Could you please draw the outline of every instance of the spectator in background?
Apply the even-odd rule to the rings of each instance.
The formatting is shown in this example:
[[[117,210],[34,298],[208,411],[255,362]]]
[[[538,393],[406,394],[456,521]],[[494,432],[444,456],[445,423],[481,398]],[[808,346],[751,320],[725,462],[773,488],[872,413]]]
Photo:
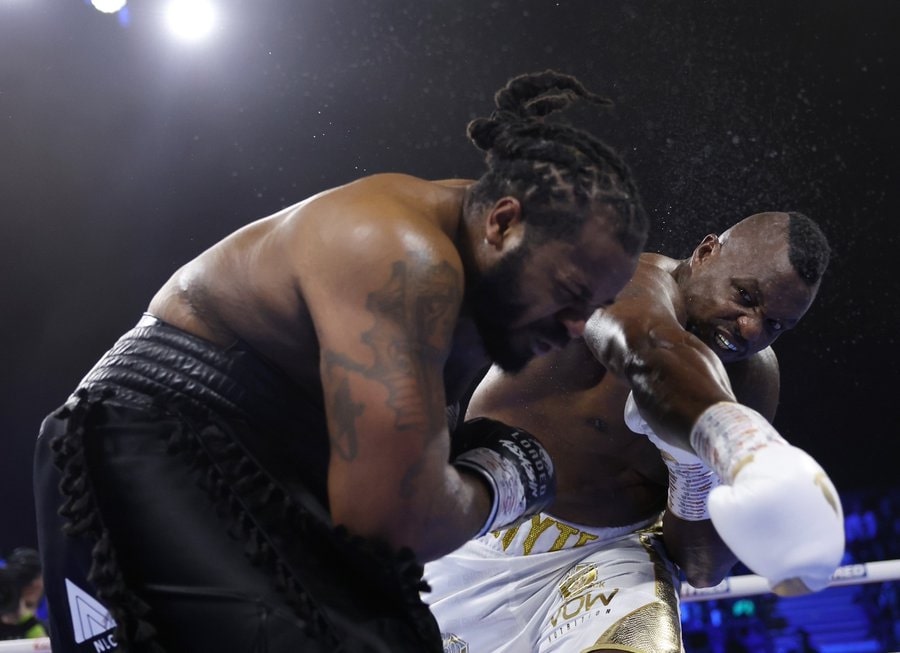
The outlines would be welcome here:
[[[6,567],[0,568],[0,640],[11,640],[47,637],[47,631],[35,614],[26,608],[22,596],[21,588],[23,579],[14,566],[7,563]]]
[[[19,579],[21,599],[24,608],[39,617],[44,605],[44,587],[42,567],[38,550],[27,547],[18,547],[7,557],[6,566],[12,569]]]

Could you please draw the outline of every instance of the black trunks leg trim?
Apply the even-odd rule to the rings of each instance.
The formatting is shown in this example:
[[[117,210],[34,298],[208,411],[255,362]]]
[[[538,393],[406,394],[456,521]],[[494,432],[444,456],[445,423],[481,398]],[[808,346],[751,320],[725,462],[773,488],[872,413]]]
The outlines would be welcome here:
[[[50,443],[54,464],[61,474],[59,490],[64,500],[58,512],[66,521],[62,531],[68,536],[86,536],[94,541],[91,565],[88,578],[95,586],[98,597],[116,622],[115,637],[123,653],[166,653],[155,640],[156,631],[144,618],[150,609],[139,597],[127,588],[107,529],[97,508],[91,479],[85,458],[85,430],[96,417],[96,408],[112,394],[108,391],[91,394],[84,390],[78,390],[75,402],[60,409],[56,416],[68,420],[66,431],[53,439]]]

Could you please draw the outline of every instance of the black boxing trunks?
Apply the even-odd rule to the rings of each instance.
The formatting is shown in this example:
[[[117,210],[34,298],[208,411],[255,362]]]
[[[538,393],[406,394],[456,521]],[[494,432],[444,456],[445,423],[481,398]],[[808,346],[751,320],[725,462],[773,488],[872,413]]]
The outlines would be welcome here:
[[[37,442],[34,475],[39,540],[49,611],[53,653],[142,652],[392,653],[442,651],[436,622],[418,596],[423,589],[422,568],[408,549],[397,553],[332,525],[326,509],[325,478],[328,451],[323,417],[314,425],[298,407],[306,399],[292,382],[242,343],[224,350],[147,315],[100,359],[66,404],[44,419]]]

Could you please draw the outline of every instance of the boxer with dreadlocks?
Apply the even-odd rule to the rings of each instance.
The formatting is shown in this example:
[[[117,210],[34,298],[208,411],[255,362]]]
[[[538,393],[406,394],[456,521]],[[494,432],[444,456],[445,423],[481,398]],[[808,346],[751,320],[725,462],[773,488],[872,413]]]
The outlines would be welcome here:
[[[523,519],[548,505],[555,487],[552,463],[542,445],[526,433],[487,419],[461,425],[452,461],[448,411],[491,361],[511,371],[581,335],[592,311],[611,302],[633,273],[647,234],[647,222],[631,174],[616,153],[589,133],[545,118],[579,100],[608,105],[571,76],[546,71],[513,79],[497,93],[495,114],[469,123],[468,136],[486,155],[487,170],[481,179],[428,181],[404,174],[377,174],[325,191],[242,227],[177,270],[150,301],[145,314],[90,370],[66,403],[44,420],[37,446],[35,479],[40,543],[50,610],[53,652],[110,651],[428,652],[442,650],[437,624],[421,598],[423,563],[450,552],[472,537]]]

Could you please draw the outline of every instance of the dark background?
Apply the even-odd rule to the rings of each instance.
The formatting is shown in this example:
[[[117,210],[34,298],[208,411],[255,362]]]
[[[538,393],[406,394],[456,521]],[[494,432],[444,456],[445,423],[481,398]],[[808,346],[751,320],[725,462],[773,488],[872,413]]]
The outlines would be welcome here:
[[[429,178],[480,176],[481,154],[465,140],[465,122],[491,111],[493,93],[513,75],[551,67],[578,76],[589,88],[615,99],[614,112],[601,116],[575,111],[569,116],[623,152],[637,177],[654,224],[649,248],[682,257],[704,236],[759,210],[800,210],[819,220],[834,244],[833,262],[816,303],[801,326],[775,343],[783,370],[783,396],[776,427],[823,463],[840,490],[896,487],[900,428],[898,321],[898,114],[900,103],[900,1],[822,0],[699,1],[515,0],[218,0],[221,29],[204,43],[175,43],[161,26],[161,1],[131,0],[129,27],[78,0],[0,0],[0,450],[0,552],[35,542],[31,486],[31,451],[42,416],[60,404],[99,355],[136,320],[154,291],[176,267],[233,229],[321,190],[376,171],[402,171]]]

